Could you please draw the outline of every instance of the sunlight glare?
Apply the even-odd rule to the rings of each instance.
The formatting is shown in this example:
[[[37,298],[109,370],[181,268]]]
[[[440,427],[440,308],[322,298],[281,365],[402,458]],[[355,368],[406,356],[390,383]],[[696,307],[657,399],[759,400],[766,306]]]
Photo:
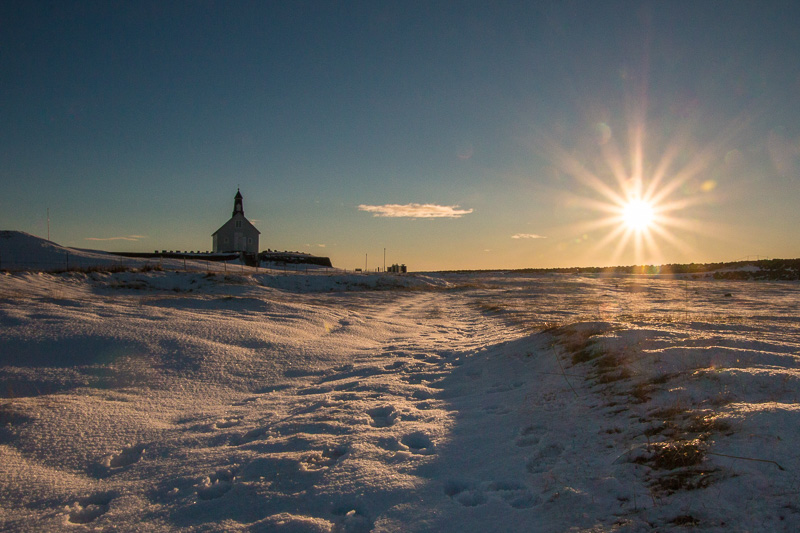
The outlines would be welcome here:
[[[623,208],[622,215],[625,226],[629,229],[634,231],[641,232],[650,228],[653,223],[655,214],[653,206],[646,201],[639,199],[631,199]]]

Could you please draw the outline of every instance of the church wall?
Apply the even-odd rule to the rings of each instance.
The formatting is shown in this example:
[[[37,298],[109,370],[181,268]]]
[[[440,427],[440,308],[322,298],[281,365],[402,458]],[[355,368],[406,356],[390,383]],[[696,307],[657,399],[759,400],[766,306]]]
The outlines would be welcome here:
[[[257,231],[245,226],[236,229],[233,224],[227,224],[212,237],[212,247],[215,252],[220,252],[243,251],[249,253],[258,253],[259,239],[259,235]]]

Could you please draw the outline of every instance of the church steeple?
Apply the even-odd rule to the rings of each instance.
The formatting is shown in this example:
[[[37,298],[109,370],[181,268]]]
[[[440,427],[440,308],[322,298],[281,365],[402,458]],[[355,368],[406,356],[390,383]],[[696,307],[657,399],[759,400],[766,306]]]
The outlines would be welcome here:
[[[234,207],[232,216],[236,216],[237,214],[244,215],[243,208],[243,201],[242,203],[243,198],[238,188],[237,189],[237,193],[235,196]]]

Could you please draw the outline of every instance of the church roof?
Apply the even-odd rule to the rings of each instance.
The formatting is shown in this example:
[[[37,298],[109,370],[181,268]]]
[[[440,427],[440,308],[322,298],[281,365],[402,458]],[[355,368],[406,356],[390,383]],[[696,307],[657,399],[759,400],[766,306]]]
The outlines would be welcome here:
[[[213,236],[232,225],[238,220],[241,220],[243,223],[243,228],[249,228],[255,231],[256,233],[261,234],[261,232],[245,217],[241,214],[237,214],[230,219],[224,224],[216,231],[211,235]]]

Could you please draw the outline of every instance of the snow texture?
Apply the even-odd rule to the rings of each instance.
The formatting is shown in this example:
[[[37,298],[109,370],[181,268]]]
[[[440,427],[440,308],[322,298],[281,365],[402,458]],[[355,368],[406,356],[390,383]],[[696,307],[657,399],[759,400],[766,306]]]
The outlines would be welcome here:
[[[800,526],[798,383],[800,287],[795,283],[488,273],[392,277],[318,273],[290,275],[264,273],[98,272],[0,272],[0,531],[284,531],[288,532],[559,531],[796,531]],[[50,248],[32,237],[14,234],[20,250],[40,248],[43,262]],[[3,261],[15,252],[6,242]]]

